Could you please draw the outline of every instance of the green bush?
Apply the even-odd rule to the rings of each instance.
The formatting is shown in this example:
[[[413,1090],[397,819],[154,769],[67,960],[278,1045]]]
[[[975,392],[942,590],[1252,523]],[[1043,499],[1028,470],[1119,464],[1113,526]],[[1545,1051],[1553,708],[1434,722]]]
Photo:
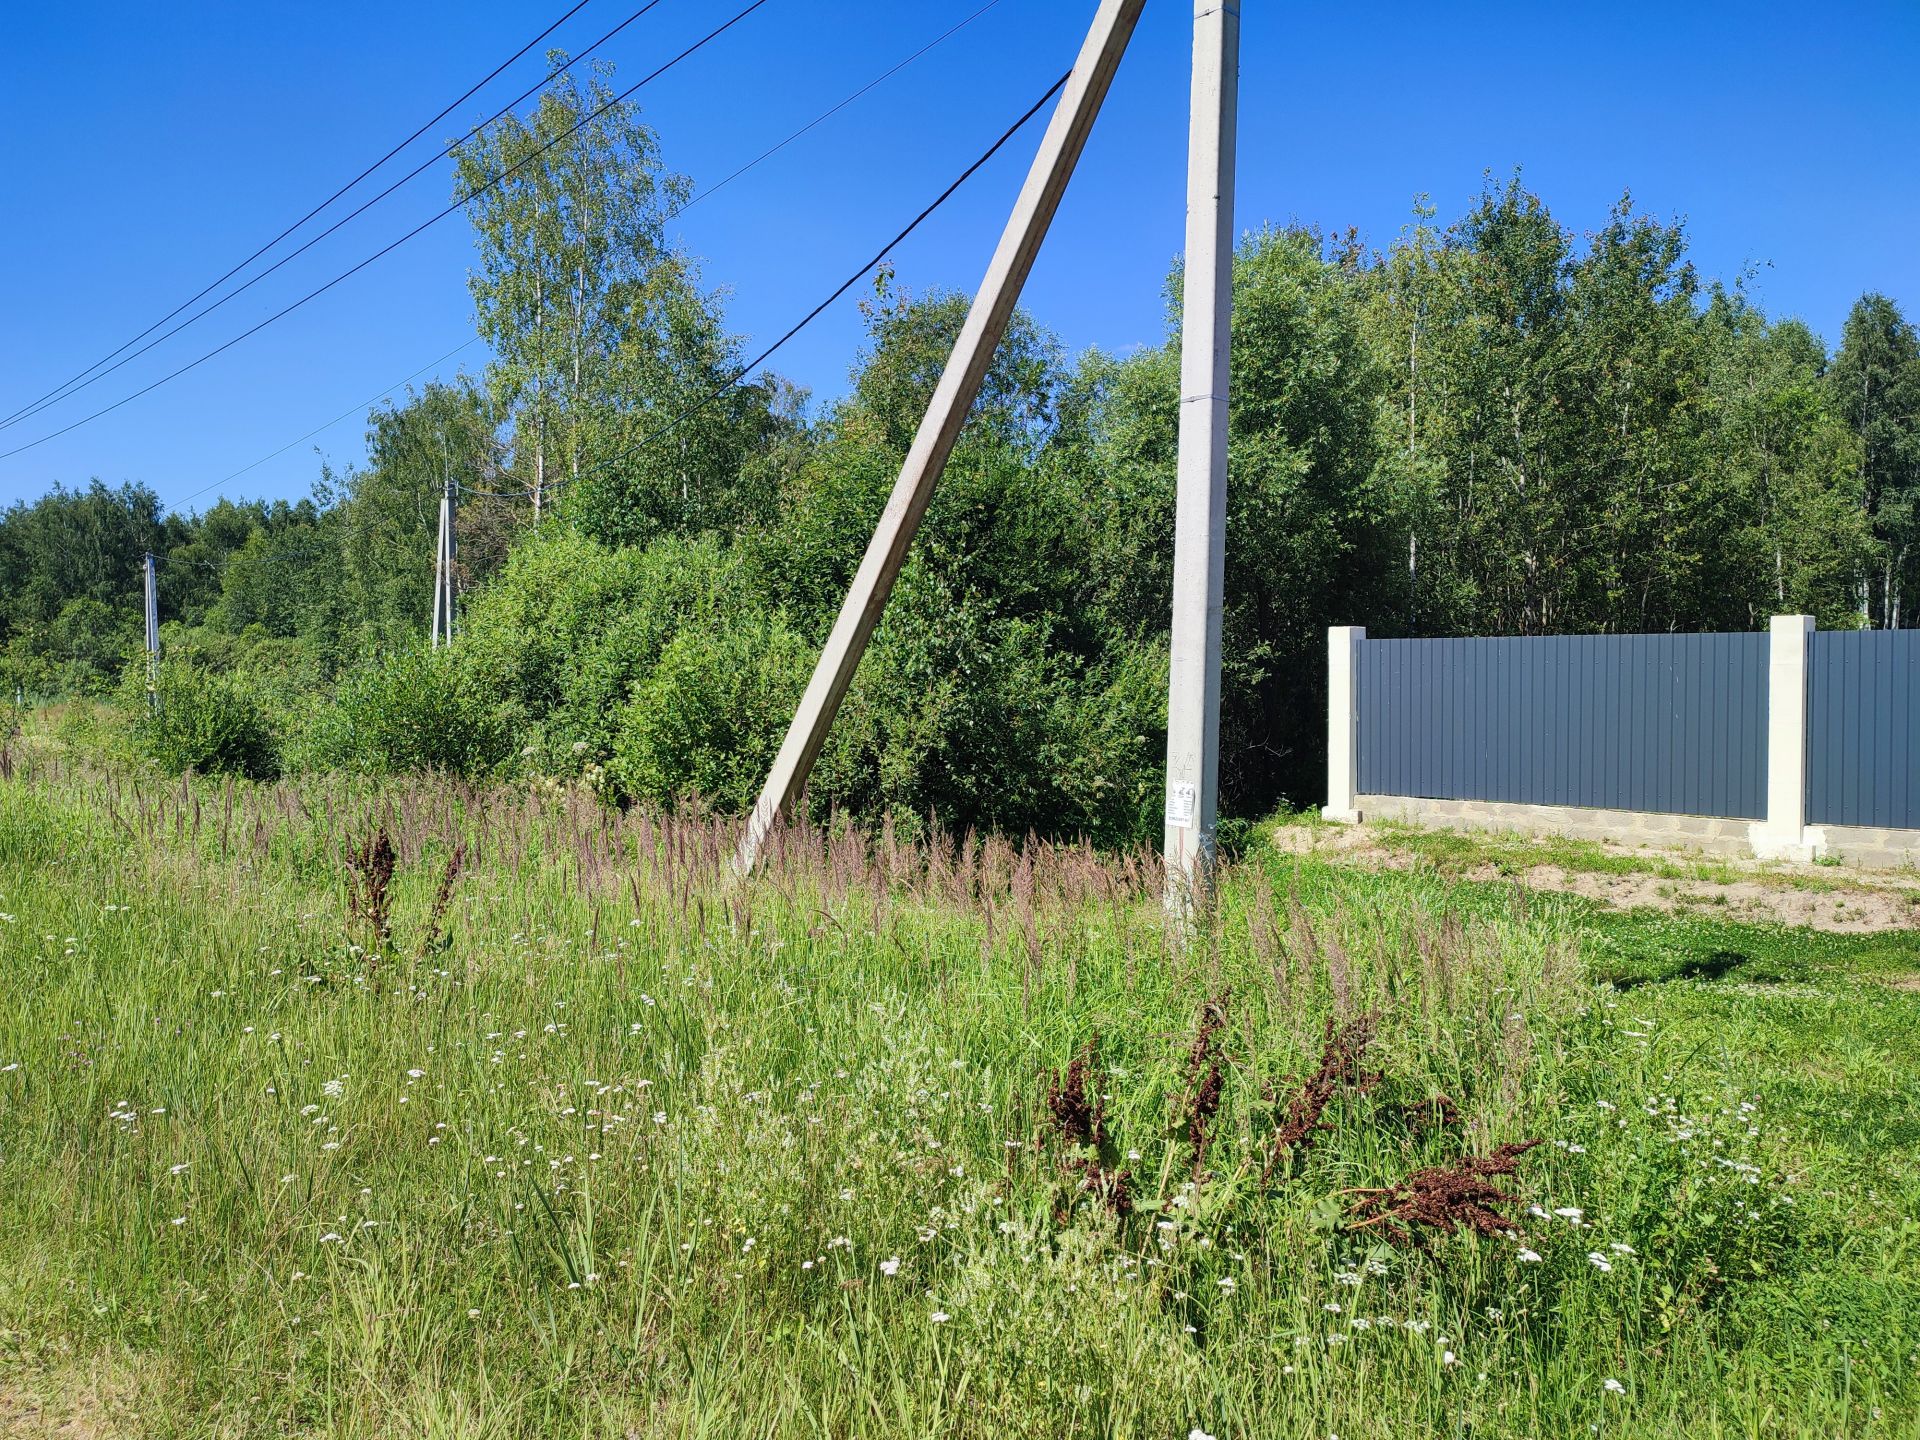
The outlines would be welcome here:
[[[725,616],[751,605],[737,560],[715,540],[664,536],[645,549],[617,550],[556,526],[516,546],[501,574],[471,599],[459,648],[463,667],[501,706],[542,770],[571,775],[612,762],[623,709],[676,634],[685,629],[712,631]]]
[[[265,707],[252,687],[233,677],[219,675],[183,660],[171,657],[159,666],[151,706],[148,701],[144,664],[137,663],[126,670],[120,691],[136,747],[169,773],[235,774],[257,779],[272,777],[279,769],[278,747]]]
[[[55,669],[55,686],[68,695],[110,696],[123,659],[141,643],[136,613],[116,609],[96,599],[83,597],[69,600],[48,628],[49,650]]]
[[[674,801],[692,797],[733,813],[748,809],[764,779],[812,666],[811,646],[779,616],[748,614],[713,629],[684,628],[667,644],[656,665],[621,712],[608,777],[615,792],[626,797]]]
[[[375,660],[346,676],[332,699],[313,702],[298,722],[288,758],[295,768],[341,770],[375,774],[438,771],[472,777],[498,773],[512,757],[511,738],[497,708],[452,651],[413,646]]]
[[[1085,657],[1061,636],[1062,623],[1048,617],[1013,617],[941,578],[917,558],[907,566],[827,743],[811,788],[816,811],[828,806],[876,817],[884,815],[908,830],[934,817],[944,826],[977,826],[1015,835],[1085,836],[1106,844],[1127,844],[1157,834],[1164,752],[1166,676],[1164,650],[1148,644]]]

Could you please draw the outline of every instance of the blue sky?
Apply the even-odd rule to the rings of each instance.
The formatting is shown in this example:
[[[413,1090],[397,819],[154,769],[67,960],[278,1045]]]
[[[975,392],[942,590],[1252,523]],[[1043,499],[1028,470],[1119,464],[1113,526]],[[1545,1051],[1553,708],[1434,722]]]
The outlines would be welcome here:
[[[1520,168],[1565,224],[1592,230],[1624,189],[1651,213],[1685,219],[1702,272],[1725,277],[1759,266],[1752,287],[1771,314],[1800,316],[1835,344],[1849,303],[1869,287],[1920,311],[1920,3],[1296,6],[1245,0],[1239,221],[1354,226],[1374,245],[1392,239],[1423,192],[1452,220],[1473,200],[1484,172]],[[170,6],[74,2],[10,8],[0,24],[0,133],[6,134],[6,222],[0,225],[0,414],[8,413],[154,321],[389,148],[563,12],[566,3],[189,0]],[[172,384],[0,465],[0,504],[92,478],[149,483],[167,501],[307,493],[324,455],[342,465],[363,456],[363,402],[412,374],[479,370],[479,344],[430,366],[473,334],[464,278],[473,250],[456,215],[307,307]],[[677,222],[747,344],[777,336],[920,209],[1071,62],[1093,0],[1003,0],[912,67]],[[1073,349],[1151,344],[1163,335],[1162,283],[1181,242],[1188,27],[1185,0],[1152,0],[1029,289],[1026,304]],[[983,0],[775,0],[639,96],[671,165],[702,183],[722,176],[976,9]],[[67,403],[0,433],[3,450],[99,408],[247,327],[410,228],[452,198],[445,161],[240,299]],[[909,288],[974,286],[1037,137],[1029,130],[894,256]],[[741,0],[666,0],[607,47],[627,84],[732,13]],[[852,295],[781,354],[779,367],[824,399],[842,391],[861,336]],[[576,51],[626,16],[640,0],[593,0],[548,43]],[[455,116],[471,125],[539,76],[535,51]],[[223,478],[351,409],[349,417],[222,486]]]

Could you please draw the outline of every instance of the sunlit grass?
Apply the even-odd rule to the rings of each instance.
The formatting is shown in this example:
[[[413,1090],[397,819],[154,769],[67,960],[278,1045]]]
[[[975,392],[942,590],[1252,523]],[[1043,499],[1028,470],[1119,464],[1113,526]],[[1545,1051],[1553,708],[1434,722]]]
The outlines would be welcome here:
[[[1738,863],[1709,855],[1649,851],[1562,836],[1501,831],[1464,831],[1379,820],[1368,825],[1369,836],[1387,851],[1416,857],[1442,874],[1456,877],[1484,871],[1506,876],[1522,876],[1535,866],[1552,866],[1571,874],[1635,876],[1718,885],[1744,883],[1822,894],[1864,892],[1920,894],[1907,883],[1913,876],[1861,876],[1836,865],[1822,867],[1820,874],[1774,864]]]
[[[605,812],[581,795],[322,782],[299,789],[153,783],[39,760],[0,787],[0,1386],[79,1412],[109,1374],[112,1408],[135,1434],[1252,1436],[1910,1434],[1920,1385],[1920,1066],[1911,1043],[1920,997],[1850,978],[1852,949],[1828,936],[1791,977],[1594,984],[1611,942],[1588,906],[1420,873],[1371,874],[1258,853],[1227,876],[1214,929],[1184,956],[1166,948],[1150,861],[999,842],[927,852],[858,833],[791,835],[751,887],[729,880],[725,826]],[[1346,1192],[1503,1142],[1540,1137],[1517,1177],[1516,1233],[1398,1248],[1345,1230]],[[1317,1061],[1325,1019],[1379,1011],[1376,1089],[1338,1094],[1315,1144],[1263,1181],[1277,1107]],[[1097,1035],[1114,1163],[1131,1171],[1135,1210],[1119,1220],[1074,1186],[1044,1083]],[[400,850],[392,943],[380,949],[347,909],[343,852],[384,821]],[[1190,1160],[1188,1050],[1203,1003],[1225,995],[1223,1102],[1201,1174]],[[469,847],[442,939],[426,919],[457,839]],[[1458,1130],[1409,1125],[1400,1107],[1444,1093],[1463,1116]]]

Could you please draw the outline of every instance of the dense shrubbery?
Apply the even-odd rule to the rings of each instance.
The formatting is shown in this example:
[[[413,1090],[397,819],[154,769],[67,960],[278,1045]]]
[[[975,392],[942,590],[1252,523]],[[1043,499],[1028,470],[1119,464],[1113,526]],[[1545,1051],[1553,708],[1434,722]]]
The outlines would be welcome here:
[[[215,673],[182,659],[172,658],[158,668],[150,706],[144,665],[128,667],[119,690],[136,746],[168,773],[194,772],[268,778],[279,770],[278,748],[265,706],[254,688],[241,678]]]
[[[751,806],[811,670],[811,648],[779,615],[748,613],[727,618],[716,630],[684,628],[667,646],[620,714],[608,779],[619,794],[669,799],[692,795],[734,813]]]
[[[314,703],[299,717],[288,757],[302,768],[341,770],[372,774],[436,771],[468,776],[488,775],[505,767],[511,755],[511,737],[494,702],[476,687],[472,675],[445,653],[416,645],[386,655],[347,676],[334,697]]]

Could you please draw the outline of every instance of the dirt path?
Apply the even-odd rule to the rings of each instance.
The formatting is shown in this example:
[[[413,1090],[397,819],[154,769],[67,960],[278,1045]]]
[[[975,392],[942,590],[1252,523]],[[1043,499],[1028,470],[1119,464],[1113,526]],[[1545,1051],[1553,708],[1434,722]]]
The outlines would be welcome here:
[[[1651,908],[1677,913],[1705,913],[1746,923],[1774,923],[1836,933],[1867,933],[1920,928],[1920,896],[1911,876],[1884,876],[1869,872],[1836,873],[1823,867],[1765,864],[1642,847],[1605,847],[1605,869],[1523,861],[1525,836],[1486,837],[1488,858],[1440,867],[1466,881],[1514,881],[1535,890],[1574,894],[1622,909]],[[1409,869],[1432,865],[1415,843],[1368,826],[1287,825],[1275,829],[1272,842],[1281,850],[1372,868]],[[1681,877],[1672,871],[1702,868],[1703,864],[1735,874],[1732,880]]]

